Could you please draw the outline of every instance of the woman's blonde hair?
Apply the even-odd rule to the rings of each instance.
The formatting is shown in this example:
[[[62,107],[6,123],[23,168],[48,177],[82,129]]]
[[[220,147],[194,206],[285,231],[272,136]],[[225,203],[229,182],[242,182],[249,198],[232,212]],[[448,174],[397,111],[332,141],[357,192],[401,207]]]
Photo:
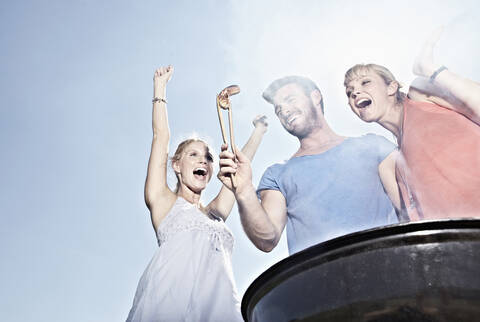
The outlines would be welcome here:
[[[396,102],[398,103],[402,102],[407,95],[400,90],[402,87],[401,83],[397,81],[392,73],[385,67],[380,65],[374,64],[357,64],[348,70],[345,75],[344,82],[344,86],[347,87],[350,82],[355,79],[359,77],[363,76],[369,72],[374,72],[378,75],[384,80],[385,84],[390,85],[391,82],[397,82],[398,86],[396,94]]]

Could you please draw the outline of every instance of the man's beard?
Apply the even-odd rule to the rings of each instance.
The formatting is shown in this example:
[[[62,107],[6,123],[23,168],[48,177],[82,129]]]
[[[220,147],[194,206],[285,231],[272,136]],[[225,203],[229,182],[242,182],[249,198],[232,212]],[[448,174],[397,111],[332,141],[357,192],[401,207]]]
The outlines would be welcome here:
[[[318,121],[318,113],[316,109],[314,108],[313,104],[309,104],[309,113],[305,115],[305,120],[303,121],[307,124],[304,124],[300,129],[292,128],[288,129],[284,127],[288,133],[298,138],[298,139],[302,139],[306,137],[313,132],[314,129],[323,127],[322,126]]]

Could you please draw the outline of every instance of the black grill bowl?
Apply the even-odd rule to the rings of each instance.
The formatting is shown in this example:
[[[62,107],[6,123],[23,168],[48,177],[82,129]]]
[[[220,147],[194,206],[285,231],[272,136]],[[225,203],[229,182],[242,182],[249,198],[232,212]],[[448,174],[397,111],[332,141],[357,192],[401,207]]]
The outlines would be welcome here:
[[[402,321],[408,322],[419,321],[480,321],[480,219],[462,219],[416,222],[382,227],[351,234],[318,244],[291,256],[274,265],[258,277],[247,290],[242,300],[242,315],[247,322],[318,321],[363,321],[368,322],[387,321],[391,322]]]

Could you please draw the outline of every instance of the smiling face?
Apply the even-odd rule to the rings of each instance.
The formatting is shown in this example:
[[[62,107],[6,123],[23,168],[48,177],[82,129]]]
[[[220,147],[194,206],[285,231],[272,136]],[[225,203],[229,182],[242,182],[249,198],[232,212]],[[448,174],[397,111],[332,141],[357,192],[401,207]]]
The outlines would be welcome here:
[[[173,160],[172,161],[172,165],[179,181],[179,183],[182,188],[186,188],[196,193],[200,193],[204,189],[211,178],[213,170],[213,158],[207,145],[201,141],[188,141],[184,147],[179,146]],[[180,148],[183,151],[178,151]]]
[[[346,93],[348,98],[348,102],[353,112],[361,119],[366,122],[377,122],[383,118],[387,112],[389,105],[396,103],[396,94],[398,90],[398,83],[395,81],[391,81],[388,85],[386,82],[378,73],[370,69],[365,68],[359,71],[346,82]]]
[[[295,83],[290,83],[279,88],[273,97],[272,103],[273,103],[275,109],[275,113],[279,119],[283,127],[291,134],[299,138],[302,138],[308,135],[315,127],[319,126],[318,117],[318,112],[314,105],[311,97],[306,95],[303,89]],[[318,91],[319,101],[321,101],[321,96]]]

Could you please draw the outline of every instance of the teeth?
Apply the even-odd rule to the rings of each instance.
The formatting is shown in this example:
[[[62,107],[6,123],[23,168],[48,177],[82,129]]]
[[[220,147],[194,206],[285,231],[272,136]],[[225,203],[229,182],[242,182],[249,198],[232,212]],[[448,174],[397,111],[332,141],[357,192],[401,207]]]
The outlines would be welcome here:
[[[194,174],[205,175],[207,174],[207,170],[203,168],[197,168],[195,169],[194,170]]]
[[[370,103],[371,105],[371,100],[366,98],[361,98],[363,99],[358,100],[356,104],[358,106],[363,108],[369,105]]]
[[[362,104],[362,103],[367,101],[367,99],[362,99],[358,101],[357,104]]]

